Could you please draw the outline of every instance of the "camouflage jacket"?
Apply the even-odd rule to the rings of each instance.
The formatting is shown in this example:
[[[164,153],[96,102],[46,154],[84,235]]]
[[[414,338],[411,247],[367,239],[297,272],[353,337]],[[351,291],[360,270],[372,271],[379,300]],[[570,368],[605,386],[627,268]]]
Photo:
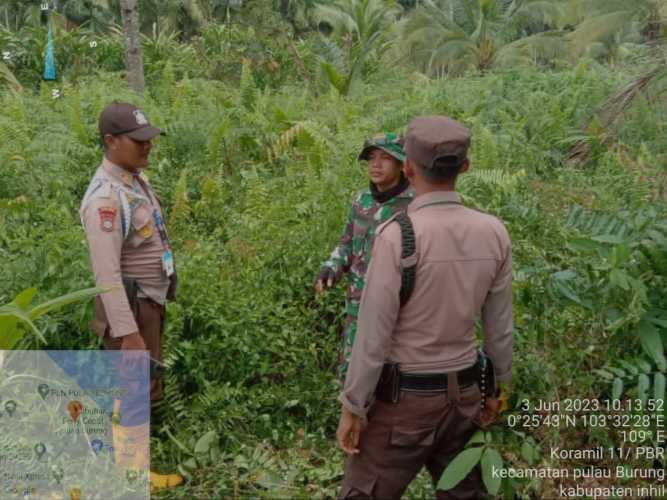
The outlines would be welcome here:
[[[345,230],[337,246],[322,266],[331,268],[335,273],[335,282],[339,281],[343,274],[347,274],[348,282],[346,306],[346,312],[353,317],[357,317],[367,269],[369,264],[372,247],[377,226],[391,218],[394,213],[405,210],[407,206],[414,198],[414,190],[409,186],[396,196],[383,203],[376,202],[369,188],[359,192],[355,195],[347,220]]]

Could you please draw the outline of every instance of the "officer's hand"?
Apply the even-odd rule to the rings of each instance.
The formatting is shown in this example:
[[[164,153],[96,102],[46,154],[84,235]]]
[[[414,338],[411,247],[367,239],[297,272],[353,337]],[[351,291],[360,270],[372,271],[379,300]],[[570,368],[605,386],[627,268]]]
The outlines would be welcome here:
[[[346,453],[350,455],[358,454],[359,452],[358,446],[360,434],[362,429],[361,418],[349,411],[349,410],[343,406],[337,432],[337,441],[340,448]]]
[[[501,413],[507,411],[510,391],[510,386],[501,383],[496,396],[487,398],[486,401],[485,406],[480,417],[481,426],[486,428],[498,420]]]
[[[330,288],[333,286],[335,279],[335,273],[332,268],[327,267],[323,267],[320,271],[315,284],[315,290],[318,295],[323,295],[325,289]]]
[[[135,391],[139,389],[141,382],[149,372],[148,357],[145,352],[147,348],[143,339],[139,333],[135,332],[121,338],[121,348],[120,355],[121,357],[118,368],[127,390]]]
[[[496,421],[500,413],[500,401],[498,398],[486,397],[485,404],[480,416],[480,423],[483,428],[487,428]]]
[[[134,332],[121,338],[121,350],[146,350],[146,345],[144,341],[139,332]]]

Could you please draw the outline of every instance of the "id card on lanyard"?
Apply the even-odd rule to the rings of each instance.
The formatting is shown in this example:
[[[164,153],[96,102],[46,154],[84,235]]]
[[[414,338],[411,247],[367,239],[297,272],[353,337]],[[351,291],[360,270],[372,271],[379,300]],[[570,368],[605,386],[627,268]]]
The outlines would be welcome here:
[[[164,252],[162,256],[162,262],[163,268],[168,278],[174,274],[174,267],[173,254],[170,248]]]
[[[163,244],[165,250],[162,256],[162,265],[167,277],[171,277],[174,273],[175,269],[173,257],[173,254],[159,210],[155,207],[153,211],[153,216],[155,224]]]

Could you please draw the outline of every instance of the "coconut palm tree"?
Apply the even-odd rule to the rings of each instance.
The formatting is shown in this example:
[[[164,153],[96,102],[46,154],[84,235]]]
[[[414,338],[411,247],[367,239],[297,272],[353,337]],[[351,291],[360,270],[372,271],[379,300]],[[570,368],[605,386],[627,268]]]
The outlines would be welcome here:
[[[613,54],[616,48],[625,43],[641,43],[645,41],[655,41],[660,38],[659,28],[667,19],[667,6],[663,0],[569,0],[565,6],[563,21],[564,26],[574,26],[573,30],[567,34],[567,38],[570,43],[570,52],[573,59],[585,54],[592,55],[598,54],[605,55]]]
[[[17,32],[23,25],[36,26],[41,26],[43,15],[41,7],[43,2],[39,0],[6,0],[0,7],[0,20],[6,28]]]
[[[318,5],[325,2],[321,0],[277,0],[277,7],[280,13],[285,20],[290,23],[295,34],[303,33],[312,30],[317,24],[314,17],[314,13]]]
[[[121,22],[120,9],[120,5],[118,0],[61,0],[58,2],[54,3],[55,10],[64,16],[69,22],[78,26],[84,26],[94,32],[105,31],[111,24],[117,24]]]
[[[500,0],[424,0],[401,24],[401,39],[407,55],[429,74],[451,73],[458,74],[470,69],[483,71],[523,61],[531,61],[541,58],[549,58],[565,53],[565,40],[554,30],[561,16],[560,3],[540,0],[513,1],[509,4]]]
[[[391,6],[382,0],[336,0],[330,4],[321,4],[316,7],[314,17],[318,23],[324,23],[330,26],[335,34],[345,37],[351,37],[352,41],[365,46],[371,45],[376,49],[385,41],[388,30],[400,12],[397,7]]]
[[[346,57],[346,68],[337,67],[326,60],[322,62],[322,68],[332,84],[343,94],[347,95],[354,86],[360,81],[367,62],[372,59],[378,60],[389,47],[391,29],[401,11],[398,7],[392,6],[381,0],[336,0],[333,4],[327,5],[320,4],[315,8],[314,19],[319,23],[330,27],[333,35],[343,46]]]
[[[19,0],[5,0],[0,7],[0,21],[5,29],[9,30],[16,31],[20,28],[21,21],[23,18],[23,9],[26,3]]]
[[[137,0],[121,0],[121,14],[123,22],[123,31],[125,40],[126,52],[126,61],[128,72],[128,81],[130,88],[140,94],[143,94],[145,86],[144,70],[140,37],[140,24]]]
[[[157,24],[157,32],[176,31],[188,38],[214,22],[222,22],[227,18],[230,9],[239,7],[243,5],[243,0],[140,0],[143,23],[142,30],[145,34],[153,31],[152,25]]]
[[[91,30],[98,31],[106,28],[109,24],[120,20],[120,13],[118,0],[4,0],[0,6],[0,22],[8,29],[17,31],[23,26],[40,26],[45,16],[45,11],[42,10],[43,6],[48,6],[48,11],[52,17],[57,18],[59,24],[87,25]]]

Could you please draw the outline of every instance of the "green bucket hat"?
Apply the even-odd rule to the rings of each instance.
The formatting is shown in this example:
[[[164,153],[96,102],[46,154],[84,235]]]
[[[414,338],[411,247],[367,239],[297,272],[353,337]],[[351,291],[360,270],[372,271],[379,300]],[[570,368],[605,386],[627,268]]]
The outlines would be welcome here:
[[[396,134],[392,133],[384,133],[375,136],[371,139],[365,141],[361,152],[358,157],[359,160],[368,160],[371,150],[376,148],[384,151],[400,161],[404,162],[406,157],[403,147],[403,139]]]

